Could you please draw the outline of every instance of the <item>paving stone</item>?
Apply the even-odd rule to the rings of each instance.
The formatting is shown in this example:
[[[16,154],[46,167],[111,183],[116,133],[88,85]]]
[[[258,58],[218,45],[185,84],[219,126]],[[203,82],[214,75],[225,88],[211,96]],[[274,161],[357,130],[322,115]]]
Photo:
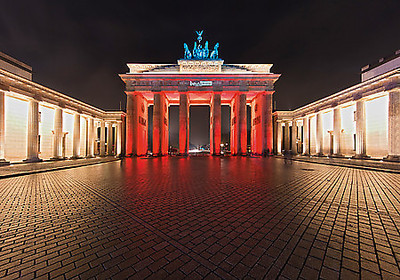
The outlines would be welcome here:
[[[0,279],[30,278],[107,279],[113,278],[152,279],[297,279],[339,278],[346,279],[398,279],[400,258],[400,174],[300,162],[285,166],[282,160],[273,158],[219,158],[200,157],[196,158],[175,158],[131,159],[75,168],[0,179]]]

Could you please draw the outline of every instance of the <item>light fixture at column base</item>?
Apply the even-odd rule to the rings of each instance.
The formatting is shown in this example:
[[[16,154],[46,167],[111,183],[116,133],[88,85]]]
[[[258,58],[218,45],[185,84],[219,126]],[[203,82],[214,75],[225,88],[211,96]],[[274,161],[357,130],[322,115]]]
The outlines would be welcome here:
[[[25,163],[31,163],[38,162],[42,162],[43,160],[37,157],[33,157],[35,158],[29,158],[22,161]]]
[[[400,155],[388,155],[388,156],[383,158],[384,161],[399,162],[400,162]]]
[[[0,159],[0,166],[3,166],[10,165],[10,162],[5,160],[6,159]]]

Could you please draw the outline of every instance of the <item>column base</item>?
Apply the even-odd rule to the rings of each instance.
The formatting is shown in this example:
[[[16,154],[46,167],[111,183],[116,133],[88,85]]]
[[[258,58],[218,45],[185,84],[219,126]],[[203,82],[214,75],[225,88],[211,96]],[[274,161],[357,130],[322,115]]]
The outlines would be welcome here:
[[[313,156],[319,157],[323,157],[326,156],[322,153],[318,153]]]
[[[350,158],[357,159],[369,159],[370,157],[370,156],[363,154],[361,155],[355,155]]]
[[[383,158],[384,161],[396,162],[400,162],[400,155],[388,155],[388,156]]]
[[[70,159],[82,159],[85,157],[77,156],[74,156],[70,157]]]
[[[5,160],[6,159],[0,159],[0,166],[3,166],[10,165],[10,162]]]
[[[33,157],[35,158],[29,158],[22,161],[25,163],[31,163],[38,162],[42,162],[43,160],[37,157]]]
[[[89,155],[84,158],[95,158],[95,156],[93,155]]]
[[[53,161],[65,160],[67,158],[63,157],[53,157],[49,159]]]
[[[334,154],[330,155],[330,157],[337,158],[344,158],[345,156],[344,155],[339,153],[340,154]]]

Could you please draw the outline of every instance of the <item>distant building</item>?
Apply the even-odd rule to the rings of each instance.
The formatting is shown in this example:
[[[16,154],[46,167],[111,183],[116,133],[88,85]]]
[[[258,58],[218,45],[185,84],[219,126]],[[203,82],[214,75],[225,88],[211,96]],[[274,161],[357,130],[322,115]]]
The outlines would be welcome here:
[[[292,111],[274,111],[274,152],[280,155],[283,150],[291,150],[297,154],[314,155],[349,156],[360,158],[381,158],[389,160],[399,160],[400,156],[400,51],[385,59],[380,59],[378,63],[369,65],[361,69],[361,83]]]
[[[25,64],[3,53],[0,53],[0,164],[24,160],[31,162],[49,159],[77,158],[82,157],[92,157],[96,155],[119,155],[124,153],[124,125],[125,113],[120,111],[108,112],[95,107],[48,88],[32,81],[32,68]]]

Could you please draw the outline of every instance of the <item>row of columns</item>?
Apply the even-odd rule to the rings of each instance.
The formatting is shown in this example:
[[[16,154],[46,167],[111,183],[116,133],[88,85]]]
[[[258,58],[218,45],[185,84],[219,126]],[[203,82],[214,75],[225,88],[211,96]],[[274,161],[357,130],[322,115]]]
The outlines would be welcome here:
[[[388,153],[387,160],[400,160],[400,89],[395,89],[388,91]],[[366,147],[366,114],[365,99],[361,98],[355,101],[355,119],[356,145],[355,158],[361,158],[368,157]],[[340,106],[333,107],[333,129],[332,133],[333,139],[331,151],[331,155],[336,156],[342,156],[342,152],[341,148],[342,144],[341,140],[342,120]],[[323,129],[322,112],[317,112],[315,116],[316,118],[316,155],[323,155]],[[302,118],[303,128],[303,147],[302,152],[306,155],[310,155],[310,139],[311,135],[310,126],[310,116],[306,116]],[[285,121],[285,133],[284,146],[289,148],[289,123],[292,122],[292,145],[290,148],[295,154],[297,151],[297,127],[296,120]],[[281,145],[282,125],[277,125],[277,148],[279,152],[282,148]]]
[[[131,92],[127,94],[127,105],[126,150],[128,156],[141,156],[147,153],[148,128],[147,123],[148,116],[147,111],[148,102],[140,92]],[[252,126],[252,133],[254,131],[254,141],[252,141],[252,149],[254,153],[261,154],[265,151],[272,152],[273,139],[272,116],[272,93],[261,92],[253,101],[251,106],[259,106],[260,110],[258,113],[252,110],[252,120],[258,116],[261,121],[259,126]],[[237,92],[231,102],[231,150],[233,155],[242,155],[247,154],[247,96],[246,92]],[[168,154],[168,109],[169,103],[165,94],[161,92],[154,92],[153,113],[153,154],[161,156]],[[213,156],[221,154],[221,92],[213,92],[211,95],[210,106],[210,152]],[[189,151],[189,114],[190,102],[188,92],[179,92],[179,154],[183,155],[187,155]]]
[[[28,111],[27,136],[27,158],[23,161],[28,162],[34,162],[41,161],[39,154],[39,100],[33,98],[29,100]],[[85,155],[80,155],[81,141],[81,113],[74,114],[73,131],[73,158],[86,157],[94,157],[95,153],[96,128],[93,118],[86,118],[86,144],[85,142],[86,151]],[[113,153],[112,138],[112,122],[107,122],[108,131],[107,136],[108,147],[107,152],[105,146],[105,121],[101,121],[100,156],[120,154],[122,151],[123,127],[121,122],[116,123],[116,129],[115,142],[116,148]],[[65,135],[63,131],[63,108],[57,107],[54,114],[53,146],[52,159],[63,159],[63,139]],[[5,93],[0,90],[0,164],[6,162],[5,155]]]

